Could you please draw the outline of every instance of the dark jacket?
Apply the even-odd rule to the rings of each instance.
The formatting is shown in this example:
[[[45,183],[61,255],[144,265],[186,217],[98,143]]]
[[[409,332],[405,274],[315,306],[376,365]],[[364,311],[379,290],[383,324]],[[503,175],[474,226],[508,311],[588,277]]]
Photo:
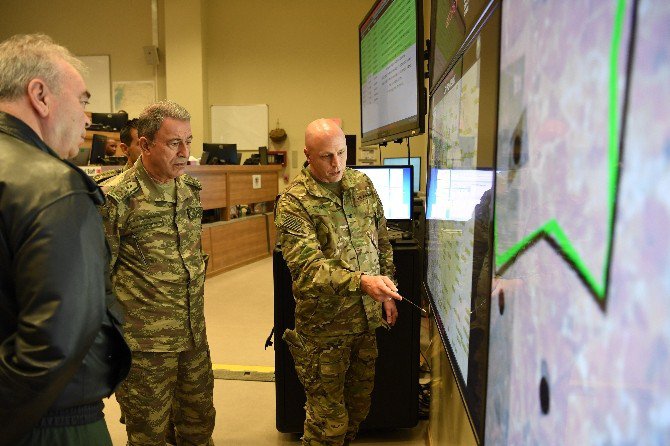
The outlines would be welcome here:
[[[0,445],[11,444],[37,426],[57,426],[83,424],[102,418],[102,397],[108,397],[127,373],[131,355],[119,330],[122,312],[111,292],[108,276],[108,254],[97,204],[105,202],[101,191],[87,175],[69,163],[61,160],[25,123],[8,114],[0,112]]]

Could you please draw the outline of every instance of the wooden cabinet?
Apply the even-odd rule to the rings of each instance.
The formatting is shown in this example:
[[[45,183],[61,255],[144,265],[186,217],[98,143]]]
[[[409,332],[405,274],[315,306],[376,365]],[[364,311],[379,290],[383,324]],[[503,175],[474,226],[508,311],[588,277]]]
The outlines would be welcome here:
[[[209,256],[207,275],[211,276],[252,262],[270,256],[276,239],[276,233],[272,217],[274,200],[278,192],[278,180],[282,168],[278,165],[247,165],[245,166],[188,166],[185,172],[201,181],[202,185],[201,198],[203,209],[216,211],[218,221],[203,224],[202,241],[203,249]],[[235,218],[235,210],[241,205],[245,205],[250,210],[259,208],[265,210],[256,214]]]
[[[264,215],[255,215],[249,217],[215,223],[212,223],[209,227],[212,243],[213,254],[210,258],[210,275],[215,274],[247,264],[266,257],[270,255],[267,240],[267,230],[266,219]]]

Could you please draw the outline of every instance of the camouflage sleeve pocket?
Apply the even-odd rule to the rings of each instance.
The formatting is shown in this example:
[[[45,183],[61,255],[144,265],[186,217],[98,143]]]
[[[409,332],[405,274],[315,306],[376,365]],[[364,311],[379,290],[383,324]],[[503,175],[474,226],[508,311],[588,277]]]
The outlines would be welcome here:
[[[304,353],[305,348],[296,331],[292,329],[286,329],[282,337],[293,353],[294,349]]]

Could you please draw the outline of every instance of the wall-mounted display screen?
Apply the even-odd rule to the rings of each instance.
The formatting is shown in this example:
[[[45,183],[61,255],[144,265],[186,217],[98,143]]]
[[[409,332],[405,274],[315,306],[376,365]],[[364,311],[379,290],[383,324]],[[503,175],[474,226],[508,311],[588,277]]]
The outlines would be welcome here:
[[[483,440],[485,420],[485,406],[488,353],[488,329],[491,286],[492,230],[494,168],[495,152],[500,19],[500,8],[496,8],[494,13],[468,46],[459,50],[461,55],[451,69],[433,91],[430,104],[428,174],[426,205],[425,266],[425,286],[433,308],[436,322],[477,440]]]
[[[412,184],[413,172],[412,166],[353,166],[351,167],[367,175],[373,183],[382,203],[384,210],[384,214],[387,220],[410,220],[412,216],[412,206],[413,202],[412,189]]]
[[[361,121],[362,143],[372,144],[420,134],[424,132],[425,95],[423,71],[423,33],[422,0],[377,0],[359,27],[361,106]]]
[[[446,72],[448,65],[456,55],[465,40],[466,34],[465,24],[457,6],[458,0],[435,0],[432,2],[431,21],[431,33],[430,84],[431,90],[435,87],[441,78]]]
[[[504,0],[501,42],[497,167],[500,172],[495,187],[495,286],[492,298],[486,424],[486,444],[537,444],[560,445],[595,444],[670,444],[670,238],[667,233],[670,220],[670,2],[660,0],[581,2]]]
[[[450,67],[460,55],[459,50],[467,48],[470,40],[478,35],[480,26],[486,21],[493,10],[495,2],[491,0],[433,0],[431,14],[430,79],[430,88],[432,92]]]

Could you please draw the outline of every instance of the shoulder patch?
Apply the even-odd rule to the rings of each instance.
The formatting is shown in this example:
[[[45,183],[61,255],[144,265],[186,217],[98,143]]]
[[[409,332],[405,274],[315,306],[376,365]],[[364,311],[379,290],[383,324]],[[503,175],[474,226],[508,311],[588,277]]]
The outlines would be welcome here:
[[[122,202],[133,194],[140,189],[140,185],[135,181],[128,181],[130,182],[125,182],[112,187],[107,193],[107,196],[117,202]]]
[[[92,177],[94,181],[98,184],[99,184],[107,180],[120,174],[123,171],[120,169],[115,169],[107,171],[106,171],[99,174],[95,175]]]
[[[183,182],[186,184],[196,188],[196,189],[201,190],[202,186],[201,182],[197,179],[185,173],[182,177]]]
[[[275,223],[278,229],[289,233],[294,235],[301,236],[307,236],[310,232],[308,223],[304,219],[297,216],[291,213],[281,213],[277,215]]]

